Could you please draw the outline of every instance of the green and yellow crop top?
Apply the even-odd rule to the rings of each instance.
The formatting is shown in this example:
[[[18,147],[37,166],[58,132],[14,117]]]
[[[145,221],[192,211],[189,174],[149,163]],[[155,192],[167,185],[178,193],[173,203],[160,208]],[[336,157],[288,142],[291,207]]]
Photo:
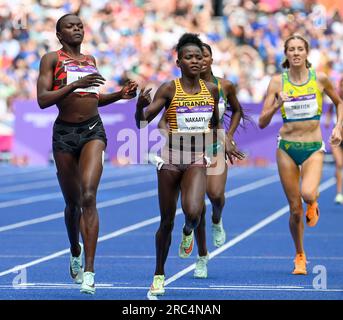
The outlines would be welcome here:
[[[314,69],[310,68],[308,81],[302,85],[298,85],[294,84],[290,81],[288,71],[282,73],[282,91],[286,93],[290,98],[290,100],[283,103],[281,110],[283,122],[289,122],[311,120],[319,120],[322,113],[322,94],[319,89],[317,83],[316,74]]]

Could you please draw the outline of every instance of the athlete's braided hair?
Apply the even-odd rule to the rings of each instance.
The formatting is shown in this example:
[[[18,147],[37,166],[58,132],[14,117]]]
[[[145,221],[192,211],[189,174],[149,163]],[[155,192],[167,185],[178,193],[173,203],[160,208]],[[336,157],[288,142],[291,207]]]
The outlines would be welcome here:
[[[201,40],[200,39],[198,34],[190,33],[184,33],[180,38],[176,46],[176,50],[178,55],[178,59],[180,59],[182,54],[182,50],[185,46],[189,45],[193,45],[198,46],[201,51],[203,50],[203,44]]]

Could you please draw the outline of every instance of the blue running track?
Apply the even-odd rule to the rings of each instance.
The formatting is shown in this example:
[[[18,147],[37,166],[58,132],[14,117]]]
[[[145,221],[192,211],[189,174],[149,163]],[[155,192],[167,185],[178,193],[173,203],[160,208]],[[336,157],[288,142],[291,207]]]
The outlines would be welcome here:
[[[28,299],[41,300],[78,299],[145,300],[152,280],[155,264],[154,236],[158,226],[159,214],[155,169],[149,164],[122,168],[109,166],[105,167],[97,199],[100,219],[100,232],[95,264],[97,293],[93,296],[84,295],[79,292],[79,286],[72,282],[69,275],[69,246],[63,218],[64,203],[55,174],[55,167],[21,168],[0,165],[0,299]],[[291,274],[293,267],[294,249],[288,227],[288,207],[275,167],[261,168],[230,168],[223,219],[228,238],[224,246],[218,249],[213,246],[210,225],[211,208],[207,206],[207,241],[211,259],[208,264],[208,279],[193,279],[193,271],[197,247],[189,259],[179,259],[178,250],[184,218],[181,209],[177,211],[172,243],[166,265],[166,294],[158,299],[181,300],[241,300],[287,299],[296,300],[343,300],[343,207],[334,204],[335,184],[333,167],[328,166],[323,169],[320,200],[321,217],[316,228],[305,227],[305,248],[309,263],[307,276],[295,276]]]

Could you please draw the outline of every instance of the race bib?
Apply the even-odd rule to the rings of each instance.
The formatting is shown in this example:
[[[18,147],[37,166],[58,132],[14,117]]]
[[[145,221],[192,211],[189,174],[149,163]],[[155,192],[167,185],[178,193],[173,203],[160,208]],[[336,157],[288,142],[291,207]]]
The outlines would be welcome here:
[[[178,132],[183,133],[201,133],[209,131],[209,123],[212,117],[213,111],[212,106],[206,105],[204,106],[196,106],[191,108],[186,106],[182,106],[176,107],[176,115],[178,127]]]
[[[294,97],[292,97],[290,101],[288,101],[284,102],[284,108],[287,120],[288,119],[300,119],[311,118],[317,115],[318,111],[318,106],[315,94],[307,94],[309,95],[305,95]]]
[[[90,74],[98,72],[97,71],[97,69],[93,66],[67,66],[67,85],[80,79]],[[99,92],[99,87],[95,86],[91,86],[93,87],[81,88],[74,90],[74,92],[93,93],[98,94]]]

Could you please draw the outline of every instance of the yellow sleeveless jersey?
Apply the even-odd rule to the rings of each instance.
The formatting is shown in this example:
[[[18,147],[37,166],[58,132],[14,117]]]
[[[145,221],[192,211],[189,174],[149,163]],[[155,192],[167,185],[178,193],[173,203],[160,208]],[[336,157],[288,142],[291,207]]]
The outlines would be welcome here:
[[[179,79],[175,79],[174,82],[176,88],[174,96],[166,112],[166,119],[169,125],[169,133],[206,133],[210,131],[210,121],[212,117],[214,108],[214,100],[211,94],[207,88],[203,80],[200,79],[200,83],[201,91],[196,94],[188,94],[183,90]]]
[[[298,85],[294,84],[290,81],[288,72],[287,71],[282,74],[282,88],[283,92],[287,93],[291,100],[284,102],[281,108],[282,117],[284,122],[302,121],[309,120],[319,120],[322,113],[322,94],[319,89],[317,83],[315,70],[310,67],[308,81],[302,85]]]

